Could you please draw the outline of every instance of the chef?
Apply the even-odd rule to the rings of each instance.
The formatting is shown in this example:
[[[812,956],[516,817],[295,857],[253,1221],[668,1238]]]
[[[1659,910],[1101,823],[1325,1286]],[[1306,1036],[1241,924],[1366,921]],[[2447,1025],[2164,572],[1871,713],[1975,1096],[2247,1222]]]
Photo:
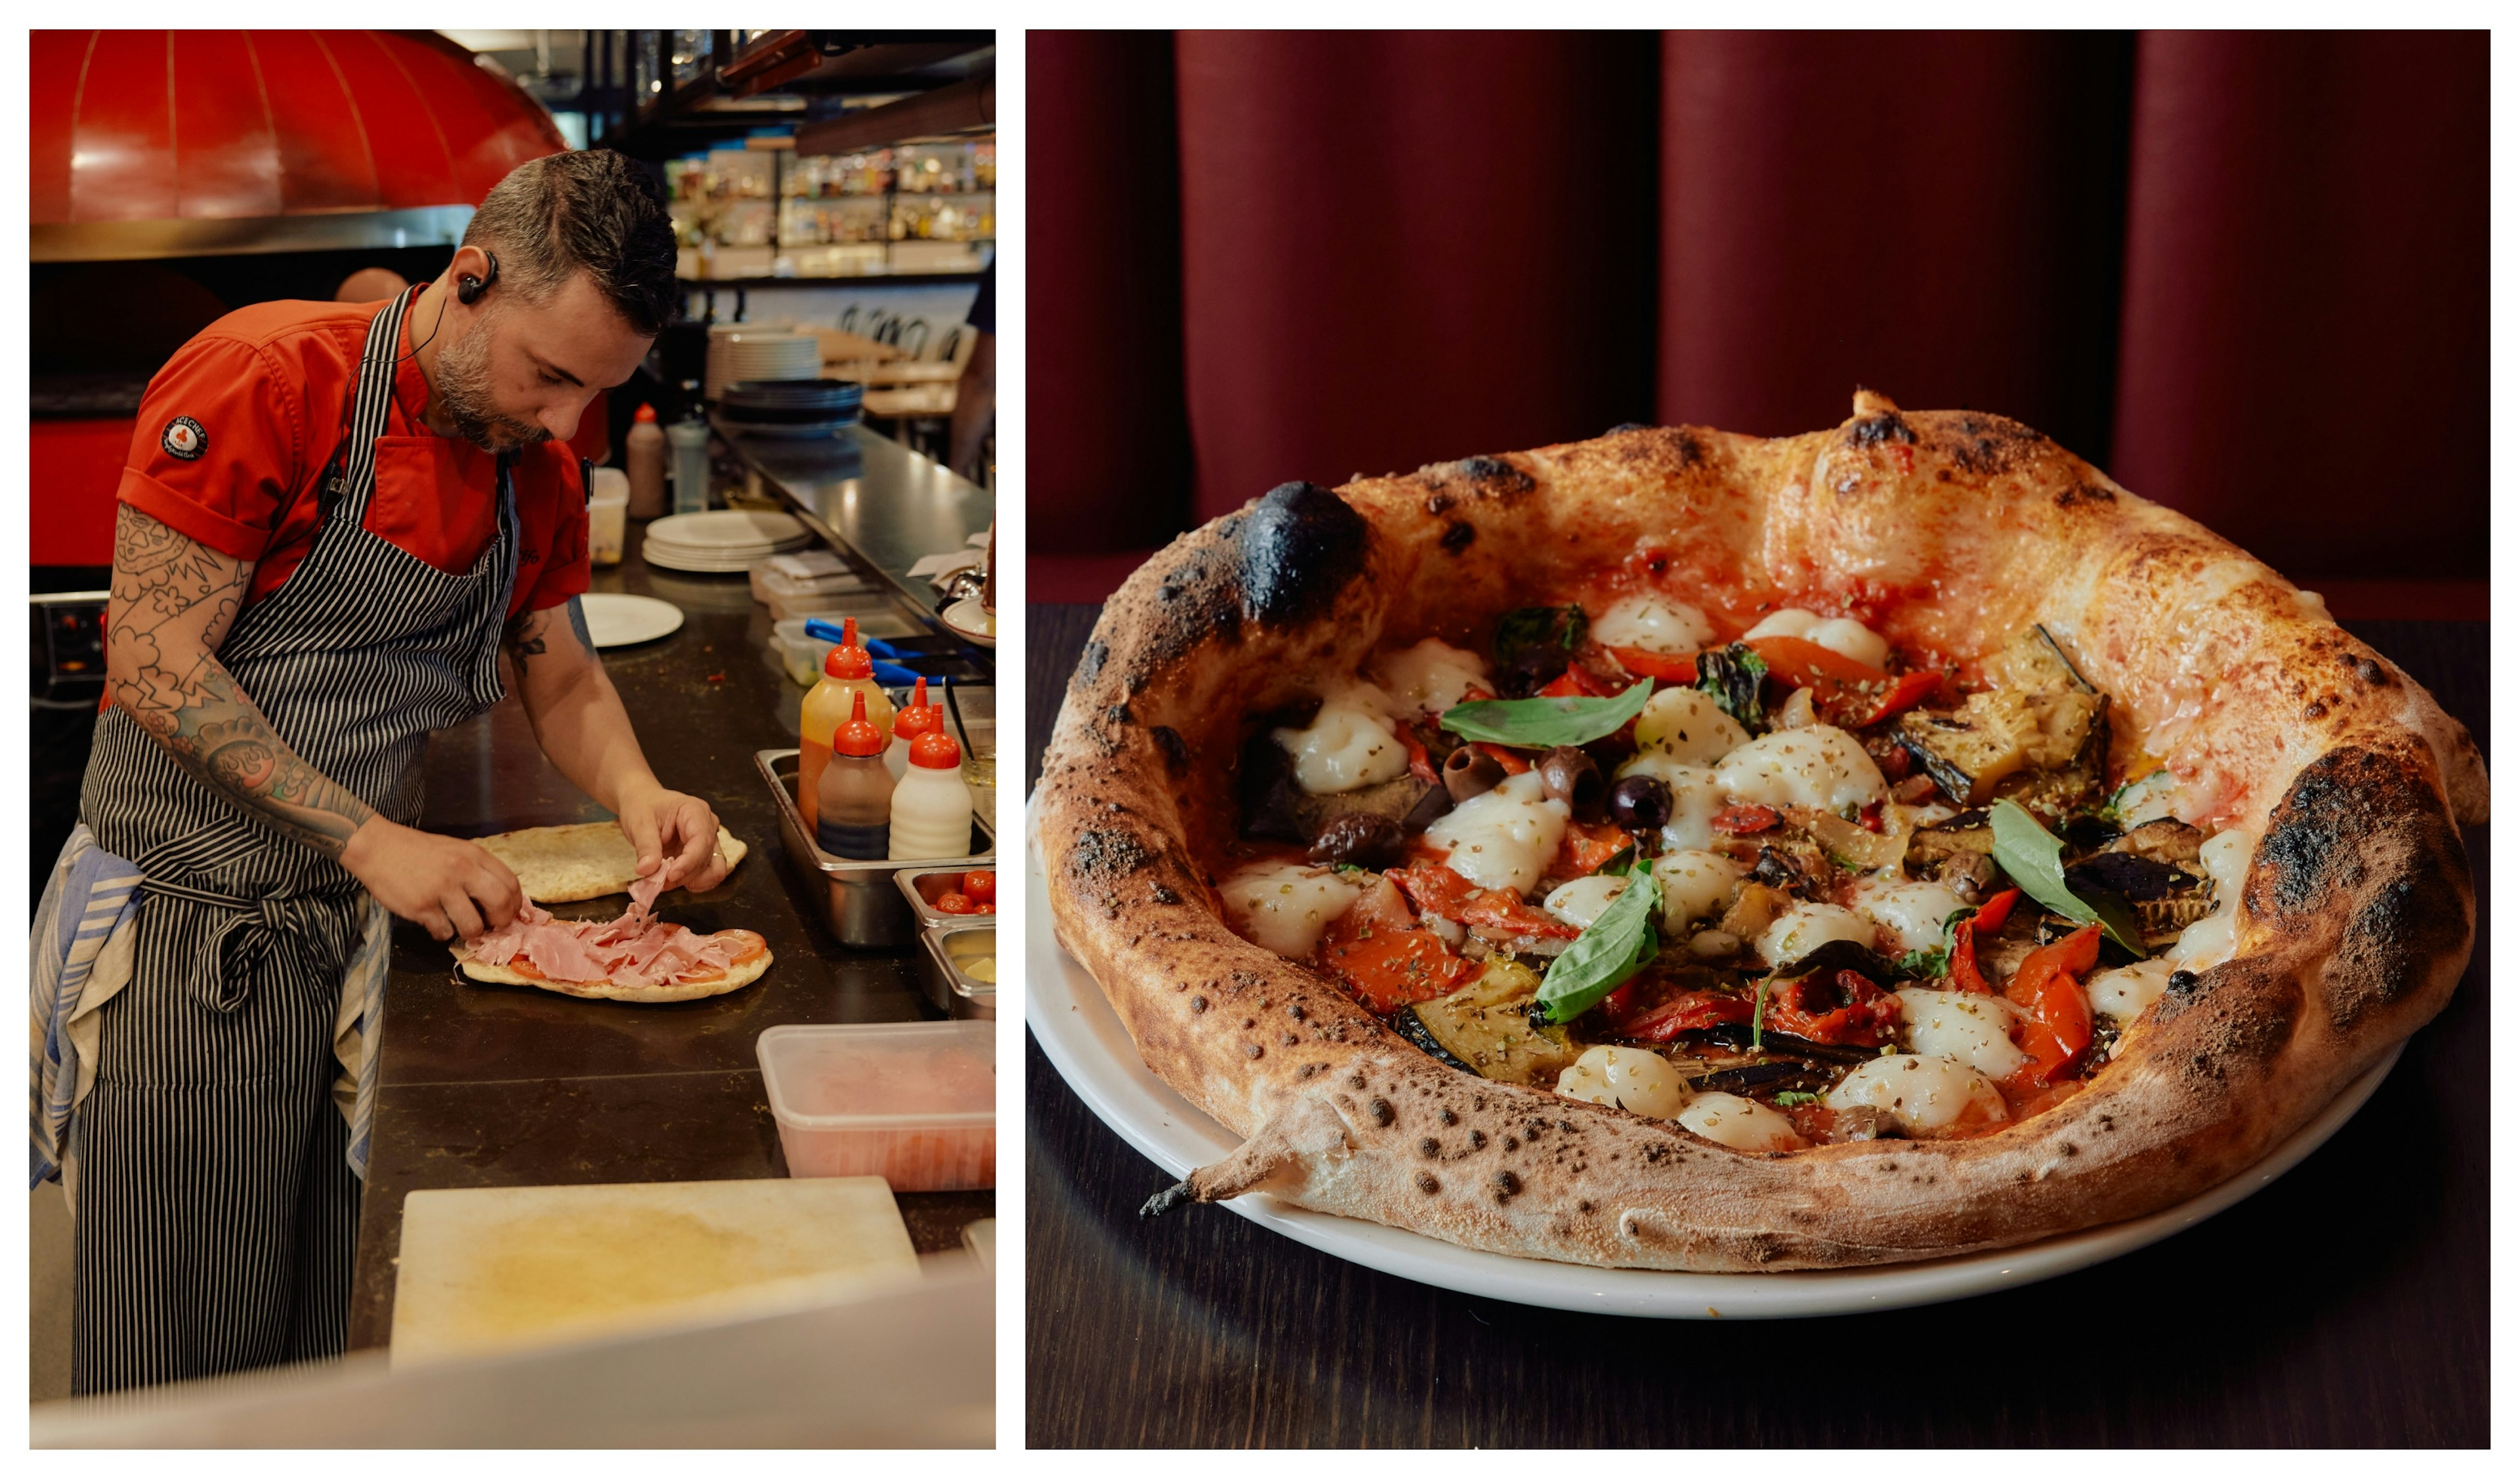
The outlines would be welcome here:
[[[416,829],[426,738],[480,714],[503,696],[502,650],[541,746],[562,773],[617,815],[646,877],[704,890],[725,876],[711,806],[659,784],[592,648],[577,598],[589,585],[585,490],[564,442],[595,394],[627,379],[676,306],[675,239],[658,189],[633,161],[602,150],[559,154],[518,166],[482,201],[444,278],[375,303],[268,302],[228,314],[186,344],[151,382],[119,488],[109,633],[108,688],[74,833],[37,919],[38,1174],[67,1161],[74,1211],[74,1389],[88,1394],[342,1352],[365,1143],[354,1143],[336,1056],[371,1067],[387,911],[446,940],[505,925],[520,908],[518,879],[476,844]]]

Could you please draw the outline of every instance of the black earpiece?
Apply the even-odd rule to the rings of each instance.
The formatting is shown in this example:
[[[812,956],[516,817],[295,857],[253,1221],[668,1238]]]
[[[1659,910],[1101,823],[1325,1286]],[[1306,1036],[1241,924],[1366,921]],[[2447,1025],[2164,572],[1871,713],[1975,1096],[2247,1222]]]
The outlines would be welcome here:
[[[484,251],[488,266],[486,278],[468,275],[460,279],[457,291],[459,300],[467,306],[475,304],[499,277],[499,264],[495,252]]]

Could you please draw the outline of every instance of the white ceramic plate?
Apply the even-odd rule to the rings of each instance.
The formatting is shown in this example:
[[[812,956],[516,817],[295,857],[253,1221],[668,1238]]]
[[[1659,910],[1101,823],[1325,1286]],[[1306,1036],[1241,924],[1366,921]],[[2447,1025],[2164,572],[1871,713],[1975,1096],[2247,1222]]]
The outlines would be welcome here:
[[[810,538],[810,532],[794,517],[781,513],[749,510],[720,510],[672,515],[654,520],[646,530],[649,538],[695,551],[706,549],[755,548]]]
[[[1896,1309],[1942,1302],[2037,1282],[2121,1256],[2191,1227],[2250,1195],[2301,1161],[2350,1119],[2385,1078],[2402,1048],[2360,1078],[2312,1122],[2245,1173],[2179,1206],[2145,1218],[1991,1253],[1872,1269],[1748,1275],[1710,1275],[1595,1269],[1476,1251],[1396,1229],[1293,1207],[1259,1194],[1235,1198],[1222,1206],[1301,1243],[1372,1269],[1458,1292],[1534,1306],[1649,1318],[1794,1318]],[[1056,941],[1038,850],[1027,842],[1026,1021],[1054,1066],[1096,1115],[1172,1178],[1226,1157],[1238,1140],[1181,1098],[1145,1066],[1094,979]],[[1149,1176],[1148,1194],[1161,1188]]]
[[[641,554],[643,560],[649,564],[668,569],[701,573],[745,573],[763,557],[729,559],[715,556],[697,557],[678,551],[672,547],[659,547],[651,540],[642,544]]]
[[[952,604],[939,613],[939,619],[953,635],[982,648],[993,649],[997,646],[993,619],[977,598],[968,598]]]
[[[579,598],[590,636],[598,649],[613,648],[656,640],[677,631],[685,621],[684,611],[670,603],[650,597],[617,594],[592,593]]]

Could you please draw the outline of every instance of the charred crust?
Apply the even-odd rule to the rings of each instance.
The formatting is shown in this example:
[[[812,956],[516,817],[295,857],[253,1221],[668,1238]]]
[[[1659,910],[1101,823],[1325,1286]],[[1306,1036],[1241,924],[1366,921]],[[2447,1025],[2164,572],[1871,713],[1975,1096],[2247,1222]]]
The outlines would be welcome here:
[[[1432,1195],[1440,1192],[1440,1184],[1434,1176],[1421,1170],[1414,1178],[1418,1189],[1426,1194]]]
[[[1529,493],[1537,487],[1533,477],[1503,459],[1490,456],[1476,456],[1450,463],[1431,464],[1418,470],[1413,476],[1424,487],[1457,497],[1462,495],[1491,500],[1513,499]]]
[[[1609,427],[1603,436],[1616,436],[1628,433],[1652,429],[1648,425],[1631,422],[1624,422]]]
[[[1858,447],[1872,447],[1895,441],[1913,445],[1918,438],[1902,415],[1895,411],[1886,411],[1853,423],[1847,431],[1850,441]]]
[[[1492,1179],[1496,1199],[1501,1205],[1508,1202],[1524,1189],[1521,1181],[1510,1169],[1497,1172]]]
[[[2078,481],[2055,493],[2053,501],[2057,508],[2072,508],[2080,504],[2114,502],[2114,493],[2108,489],[2087,481]]]
[[[1160,883],[1153,886],[1150,892],[1151,900],[1160,905],[1175,905],[1181,903],[1181,896],[1171,888]]]
[[[1098,637],[1087,642],[1071,678],[1070,688],[1090,687],[1099,676],[1108,656],[1108,645]]]
[[[1425,499],[1424,506],[1427,515],[1431,516],[1441,516],[1455,507],[1455,500],[1451,494],[1438,491]]]
[[[1117,726],[1129,723],[1133,717],[1125,701],[1110,706],[1104,710],[1103,718],[1106,724]]]
[[[1324,615],[1338,595],[1363,569],[1371,530],[1362,516],[1332,491],[1310,482],[1289,482],[1272,490],[1258,501],[1236,541],[1243,615],[1271,625],[1292,625]]]
[[[1383,1098],[1377,1097],[1368,1101],[1367,1109],[1368,1117],[1378,1127],[1387,1128],[1396,1120],[1396,1113],[1389,1101]]]
[[[1448,554],[1458,555],[1469,547],[1475,539],[1477,531],[1473,525],[1462,520],[1452,520],[1438,542]]]
[[[1169,772],[1177,777],[1188,771],[1191,757],[1187,743],[1178,731],[1168,726],[1154,726],[1150,733]]]
[[[2455,881],[2464,884],[2464,858],[2431,784],[2408,761],[2351,744],[2330,751],[2306,766],[2271,816],[2249,882],[2250,901],[2264,913],[2297,914],[2318,909],[2335,892],[2355,894],[2383,885],[2371,875],[2374,868],[2392,866],[2405,871],[2399,875],[2441,896],[2456,898],[2448,858],[2456,856]]]
[[[1148,1199],[1140,1208],[1141,1218],[1160,1217],[1180,1206],[1195,1201],[1196,1194],[1189,1182],[1184,1181],[1167,1188]]]
[[[1442,1148],[1440,1143],[1432,1137],[1426,1137],[1419,1142],[1418,1148],[1422,1157],[1430,1160],[1440,1158]]]
[[[1077,836],[1068,853],[1067,868],[1072,876],[1091,881],[1108,882],[1145,869],[1154,862],[1154,856],[1131,832],[1090,829]]]

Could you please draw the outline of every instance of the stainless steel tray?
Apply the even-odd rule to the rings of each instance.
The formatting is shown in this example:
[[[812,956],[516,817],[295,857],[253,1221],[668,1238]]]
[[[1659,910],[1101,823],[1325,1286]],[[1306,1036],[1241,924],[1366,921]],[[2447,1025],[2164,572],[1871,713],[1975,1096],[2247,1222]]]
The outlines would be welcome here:
[[[994,834],[989,819],[975,811],[970,854],[960,858],[868,861],[835,857],[820,850],[806,833],[793,798],[799,752],[793,748],[755,751],[756,766],[775,801],[788,853],[802,874],[821,881],[824,921],[842,945],[864,949],[894,949],[912,943],[918,924],[908,901],[894,883],[894,875],[905,869],[994,867]]]
[[[956,889],[964,875],[972,870],[960,868],[921,867],[901,869],[894,879],[922,929],[991,921],[995,914],[949,914],[936,909],[931,898]]]
[[[958,922],[923,928],[920,933],[924,949],[921,964],[923,983],[930,1003],[954,1016],[995,1020],[996,982],[978,981],[966,972],[956,959],[954,946],[960,940],[984,934],[990,938],[994,955],[995,923],[991,917],[948,917]]]

